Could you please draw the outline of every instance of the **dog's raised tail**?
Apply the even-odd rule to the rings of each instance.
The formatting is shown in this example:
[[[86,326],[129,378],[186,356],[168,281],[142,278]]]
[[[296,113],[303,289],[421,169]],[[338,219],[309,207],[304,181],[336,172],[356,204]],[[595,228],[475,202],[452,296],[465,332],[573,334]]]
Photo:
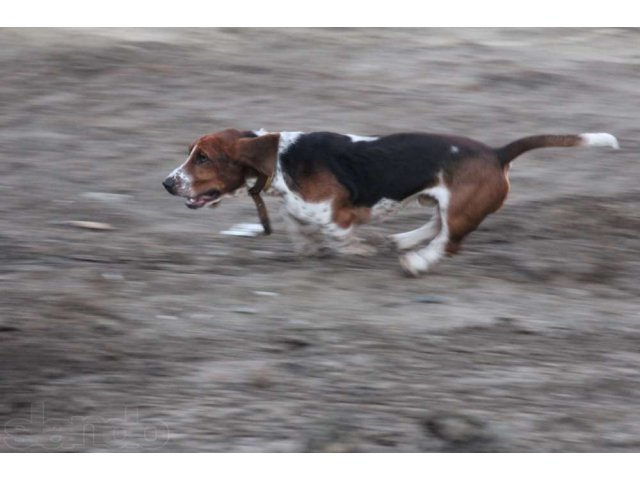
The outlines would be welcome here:
[[[520,155],[530,150],[539,148],[552,147],[610,147],[615,149],[619,149],[619,144],[615,136],[608,133],[581,133],[583,134],[565,135],[540,135],[525,137],[515,141],[495,150],[500,163],[504,166]]]

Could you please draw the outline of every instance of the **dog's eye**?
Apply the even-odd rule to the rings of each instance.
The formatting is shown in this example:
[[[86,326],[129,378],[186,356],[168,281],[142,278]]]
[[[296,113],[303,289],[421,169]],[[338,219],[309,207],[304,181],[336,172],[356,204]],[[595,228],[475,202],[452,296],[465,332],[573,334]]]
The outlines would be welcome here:
[[[195,158],[195,164],[197,165],[201,165],[209,161],[208,157],[207,157],[201,153],[199,153]]]

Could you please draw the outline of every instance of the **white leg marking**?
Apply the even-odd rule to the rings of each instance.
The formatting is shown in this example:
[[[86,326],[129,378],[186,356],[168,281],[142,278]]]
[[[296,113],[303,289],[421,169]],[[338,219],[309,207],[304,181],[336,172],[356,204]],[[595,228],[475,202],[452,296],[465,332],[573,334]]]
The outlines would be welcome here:
[[[402,233],[391,235],[391,238],[399,249],[403,250],[414,247],[424,241],[433,239],[438,233],[441,227],[441,223],[439,209],[437,209],[432,218],[424,225],[414,230]]]
[[[371,253],[371,248],[367,248],[353,235],[352,228],[345,229],[341,228],[333,222],[333,209],[331,200],[320,202],[307,202],[295,192],[288,191],[285,197],[284,209],[289,228],[297,245],[296,250],[300,253],[316,253],[324,245],[342,253],[365,254]],[[318,231],[323,238],[318,241]]]
[[[418,276],[420,273],[425,272],[444,255],[446,246],[449,240],[449,230],[447,222],[447,212],[450,196],[450,191],[442,183],[441,185],[422,192],[435,198],[438,202],[438,206],[441,222],[441,228],[439,232],[426,248],[410,252],[400,257],[400,261],[401,265],[405,272],[413,276]]]
[[[305,226],[297,219],[285,211],[283,215],[288,232],[293,242],[295,251],[298,255],[311,256],[318,254],[322,246],[322,237],[320,229],[317,225],[310,224]]]
[[[349,255],[361,255],[366,256],[375,254],[377,249],[373,246],[365,243],[360,238],[355,235],[355,229],[353,225],[348,228],[344,229],[333,223],[323,226],[323,233],[327,242],[327,246],[336,251],[342,254]]]
[[[305,250],[315,254],[322,245],[344,254],[369,255],[375,253],[375,248],[365,244],[354,234],[354,227],[342,228],[333,222],[333,209],[330,201],[314,203],[306,202],[299,196],[292,192],[286,199],[285,209],[286,215],[292,217],[289,221],[291,231],[300,244],[298,249],[303,254]],[[321,241],[316,241],[318,231],[323,237]]]

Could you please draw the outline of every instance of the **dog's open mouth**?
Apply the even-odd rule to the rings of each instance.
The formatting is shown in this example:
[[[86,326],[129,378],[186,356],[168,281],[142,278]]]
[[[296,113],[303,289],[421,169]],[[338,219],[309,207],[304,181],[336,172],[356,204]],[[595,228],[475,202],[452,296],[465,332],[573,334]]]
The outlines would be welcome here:
[[[201,208],[205,206],[212,206],[216,204],[221,199],[221,195],[219,191],[214,189],[207,192],[203,194],[193,197],[188,197],[186,201],[186,206],[191,209],[196,209]]]

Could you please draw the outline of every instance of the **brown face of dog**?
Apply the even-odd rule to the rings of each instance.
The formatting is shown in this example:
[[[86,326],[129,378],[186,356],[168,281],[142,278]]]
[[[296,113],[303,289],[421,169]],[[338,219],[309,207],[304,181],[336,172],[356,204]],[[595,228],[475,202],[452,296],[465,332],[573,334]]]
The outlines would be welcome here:
[[[215,205],[224,198],[233,194],[245,185],[246,179],[260,175],[272,176],[275,166],[279,134],[268,134],[257,137],[252,133],[230,129],[201,137],[189,147],[189,154],[187,160],[177,168],[164,180],[163,185],[169,193],[186,198],[186,206],[193,209]]]

